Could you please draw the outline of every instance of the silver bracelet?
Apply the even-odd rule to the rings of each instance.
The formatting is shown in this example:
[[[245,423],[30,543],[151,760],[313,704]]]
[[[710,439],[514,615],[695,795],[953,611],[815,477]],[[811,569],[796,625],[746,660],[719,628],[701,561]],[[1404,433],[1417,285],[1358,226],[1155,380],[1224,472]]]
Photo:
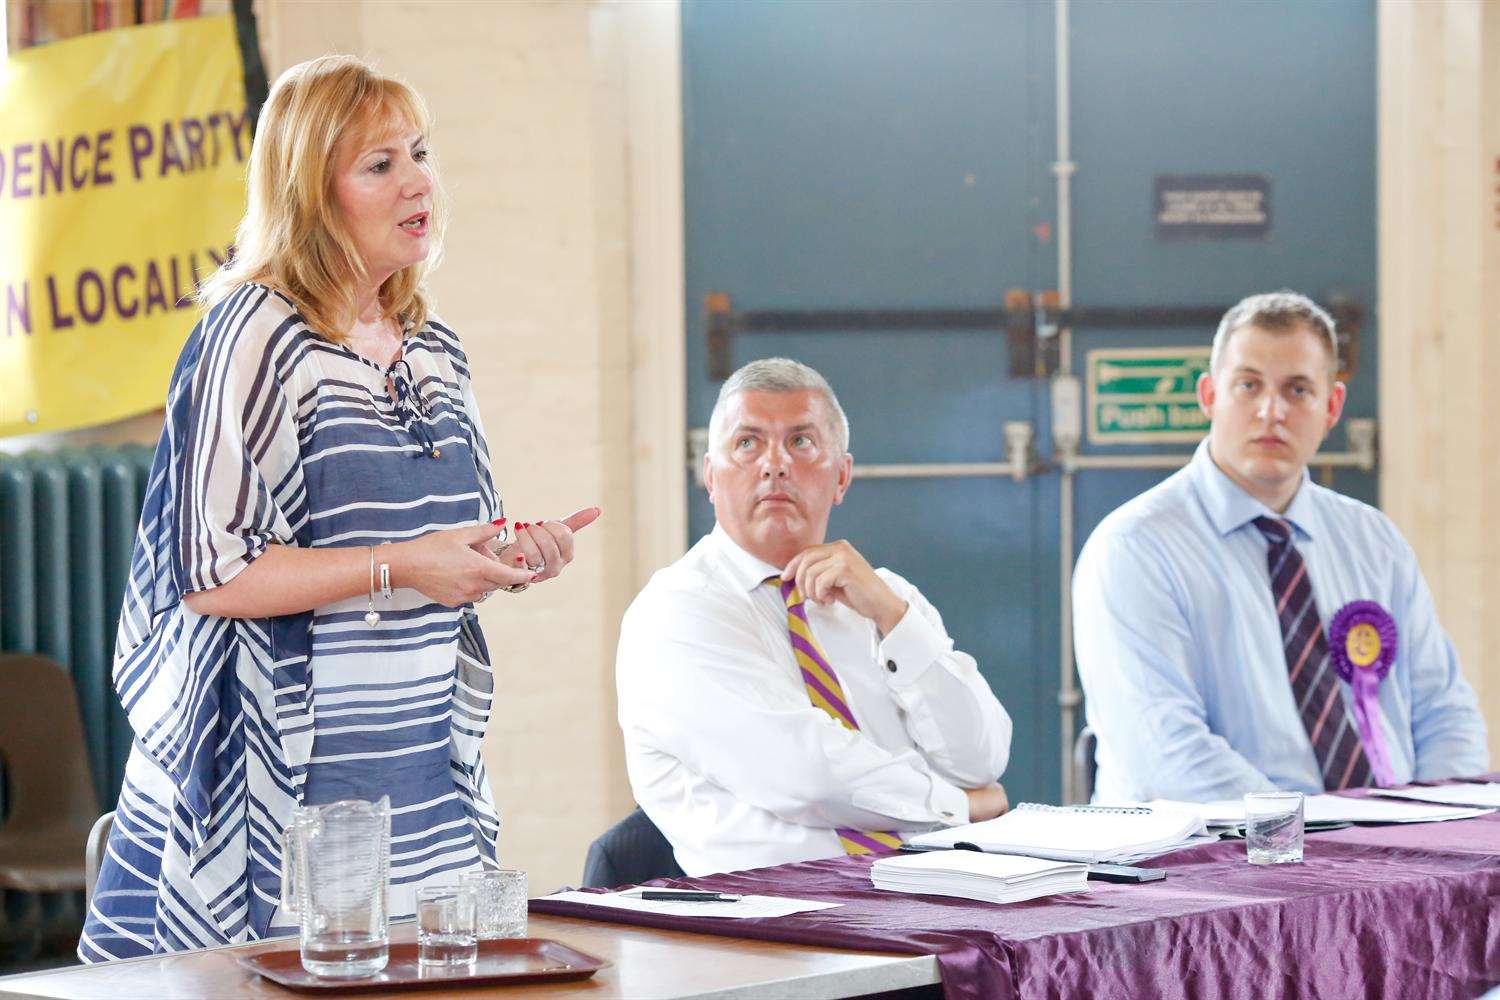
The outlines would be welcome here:
[[[368,608],[364,618],[368,627],[375,628],[380,622],[381,616],[375,609],[374,602],[376,586],[376,559],[374,546],[369,546],[370,563],[369,570],[369,583]],[[382,566],[382,570],[388,572],[388,567]]]

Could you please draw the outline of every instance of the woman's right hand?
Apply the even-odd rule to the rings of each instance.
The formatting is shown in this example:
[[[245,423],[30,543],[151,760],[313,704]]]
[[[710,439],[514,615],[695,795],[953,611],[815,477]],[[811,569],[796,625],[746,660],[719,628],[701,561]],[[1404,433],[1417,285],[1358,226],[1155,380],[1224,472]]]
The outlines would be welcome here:
[[[482,546],[502,533],[504,527],[494,524],[479,525],[435,531],[412,540],[377,549],[377,553],[391,566],[392,586],[415,589],[434,601],[449,607],[457,607],[481,600],[496,589],[530,582],[535,575],[523,565],[512,566],[477,551],[472,546]]]

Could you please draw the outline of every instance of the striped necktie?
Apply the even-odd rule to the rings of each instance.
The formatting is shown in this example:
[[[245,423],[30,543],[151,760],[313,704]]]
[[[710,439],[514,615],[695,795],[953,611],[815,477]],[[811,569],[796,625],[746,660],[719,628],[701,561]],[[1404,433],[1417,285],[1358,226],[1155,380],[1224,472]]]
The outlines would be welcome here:
[[[848,729],[858,731],[859,726],[853,715],[837,676],[811,629],[802,598],[793,581],[783,581],[778,575],[767,578],[766,583],[777,585],[787,610],[790,641],[811,701]],[[847,855],[885,853],[898,848],[902,840],[894,833],[836,828],[841,844]]]
[[[1336,675],[1327,655],[1327,642],[1304,561],[1292,540],[1292,527],[1287,521],[1261,516],[1253,522],[1268,542],[1267,556],[1272,592],[1278,616],[1292,691],[1322,775],[1325,789],[1332,790],[1371,785],[1372,773],[1358,730],[1349,716]]]

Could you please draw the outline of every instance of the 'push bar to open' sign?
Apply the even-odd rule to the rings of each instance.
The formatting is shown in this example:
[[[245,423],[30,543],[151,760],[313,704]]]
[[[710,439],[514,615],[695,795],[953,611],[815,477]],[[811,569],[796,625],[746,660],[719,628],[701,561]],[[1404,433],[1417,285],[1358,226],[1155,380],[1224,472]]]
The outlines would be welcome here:
[[[1197,442],[1207,430],[1209,422],[1196,403],[1195,387],[1200,374],[1208,370],[1210,350],[1207,346],[1178,348],[1131,348],[1090,350],[1087,354],[1086,398],[1088,419],[1087,436],[1090,444],[1098,445],[1166,442]]]

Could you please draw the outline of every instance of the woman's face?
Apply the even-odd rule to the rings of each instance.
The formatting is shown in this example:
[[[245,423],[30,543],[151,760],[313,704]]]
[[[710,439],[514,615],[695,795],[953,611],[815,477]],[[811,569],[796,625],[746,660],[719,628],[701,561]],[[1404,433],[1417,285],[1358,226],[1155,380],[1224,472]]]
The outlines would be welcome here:
[[[337,155],[334,198],[371,279],[377,286],[393,273],[427,259],[430,247],[429,227],[432,204],[433,179],[424,136],[404,125],[373,132],[373,137],[349,144]]]

